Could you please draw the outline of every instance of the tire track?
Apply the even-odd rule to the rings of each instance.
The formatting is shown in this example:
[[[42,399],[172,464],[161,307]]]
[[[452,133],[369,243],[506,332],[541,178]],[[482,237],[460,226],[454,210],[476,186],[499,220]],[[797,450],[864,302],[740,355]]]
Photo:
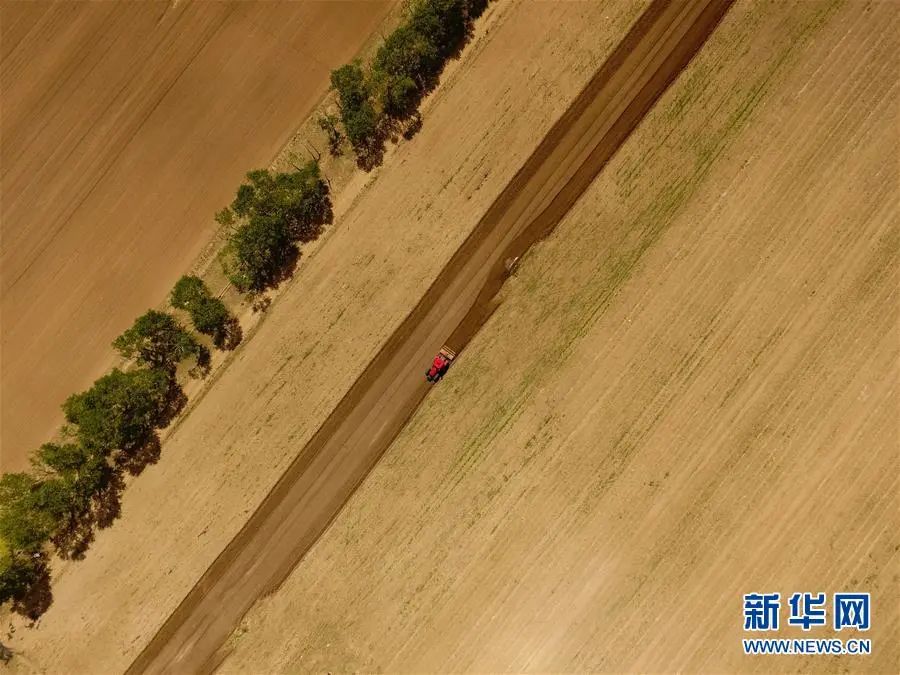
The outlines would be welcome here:
[[[232,541],[217,558],[129,668],[128,672],[212,672],[225,656],[220,648],[255,600],[277,588],[323,532],[405,424],[430,389],[421,372],[443,341],[460,350],[490,315],[506,274],[505,259],[522,255],[533,243],[549,234],[708,37],[734,0],[655,0],[505,188],[420,301],[387,342]]]

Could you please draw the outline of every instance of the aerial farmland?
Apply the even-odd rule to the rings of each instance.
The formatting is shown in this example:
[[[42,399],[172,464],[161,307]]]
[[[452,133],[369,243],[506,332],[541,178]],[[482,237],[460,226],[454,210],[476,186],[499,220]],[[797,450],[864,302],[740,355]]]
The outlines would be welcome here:
[[[3,658],[12,672],[436,672],[896,672],[900,667],[900,471],[898,357],[900,6],[888,0],[631,0],[568,2],[417,0],[409,3],[291,3],[67,5],[10,2],[2,4],[3,476],[0,487]]]

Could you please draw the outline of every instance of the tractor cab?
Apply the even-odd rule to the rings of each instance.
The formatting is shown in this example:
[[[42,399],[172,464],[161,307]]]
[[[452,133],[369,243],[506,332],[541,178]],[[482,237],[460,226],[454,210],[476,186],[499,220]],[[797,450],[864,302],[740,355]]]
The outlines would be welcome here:
[[[426,379],[430,382],[436,382],[442,378],[449,368],[457,353],[445,345],[434,358],[430,368],[426,372]]]

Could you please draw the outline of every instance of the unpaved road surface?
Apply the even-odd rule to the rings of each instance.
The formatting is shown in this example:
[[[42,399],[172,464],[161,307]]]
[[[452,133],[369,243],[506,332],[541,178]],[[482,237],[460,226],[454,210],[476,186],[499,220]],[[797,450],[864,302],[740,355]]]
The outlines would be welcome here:
[[[2,101],[0,160],[0,203],[2,222],[0,261],[0,470],[26,468],[28,451],[48,439],[61,421],[60,404],[68,395],[86,387],[112,363],[111,340],[145,309],[160,302],[180,274],[186,271],[212,233],[212,214],[228,201],[244,171],[267,164],[327,89],[329,70],[351,58],[380,23],[392,2],[173,3],[3,2],[0,6],[0,94]]]
[[[130,672],[192,672],[212,670],[222,656],[216,652],[255,599],[277,587],[327,526],[430,389],[422,375],[422,367],[445,339],[460,348],[487,313],[504,274],[503,260],[524,250],[533,241],[550,230],[574,203],[638,122],[711,33],[731,3],[719,0],[687,2],[654,2],[505,190],[417,306],[291,466],[246,525],[212,565],[130,668]]]

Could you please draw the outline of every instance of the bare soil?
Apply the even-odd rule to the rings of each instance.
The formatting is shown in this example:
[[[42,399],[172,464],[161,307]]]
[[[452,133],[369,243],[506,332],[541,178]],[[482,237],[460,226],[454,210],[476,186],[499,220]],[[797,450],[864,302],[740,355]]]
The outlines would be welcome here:
[[[379,24],[393,3],[361,1],[349,2],[87,3],[3,2],[0,8],[0,95],[3,101],[0,128],[0,203],[2,207],[0,383],[0,469],[15,470],[27,466],[27,452],[53,436],[61,421],[60,405],[67,395],[84,388],[114,362],[110,341],[140,313],[161,301],[179,275],[188,269],[213,232],[212,214],[230,199],[244,171],[268,163],[327,90],[330,69],[352,58]]]
[[[17,667],[71,672],[123,670],[138,654],[253,511],[435,278],[493,201],[638,17],[644,2],[628,2],[610,6],[588,3],[493,3],[479,25],[474,42],[450,68],[424,110],[425,126],[412,142],[395,147],[386,165],[337,198],[335,225],[305,255],[294,279],[204,396],[164,443],[162,461],[146,470],[125,492],[122,519],[99,535],[84,562],[57,565],[53,605],[35,630],[18,629],[13,638]]]
[[[378,459],[429,390],[420,369],[445,341],[458,351],[483,322],[506,273],[503,261],[521,255],[538,237],[546,235],[574,203],[641,118],[712,32],[730,3],[701,0],[694,2],[653,2],[490,208],[423,297],[295,460],[245,526],[211,566],[130,668],[130,672],[208,672],[221,660],[214,654],[256,599],[277,587],[314,542]]]
[[[506,672],[741,671],[899,672],[900,668],[900,457],[898,453],[898,268],[900,245],[896,125],[900,15],[893,3],[738,1],[693,63],[659,102],[551,237],[527,254],[503,290],[503,302],[327,530],[278,591],[258,603],[232,637],[222,671]],[[874,641],[871,657],[743,657],[741,650],[743,593],[869,591],[873,593],[873,628],[863,636]],[[789,628],[778,636],[831,637],[830,627],[807,635]]]

